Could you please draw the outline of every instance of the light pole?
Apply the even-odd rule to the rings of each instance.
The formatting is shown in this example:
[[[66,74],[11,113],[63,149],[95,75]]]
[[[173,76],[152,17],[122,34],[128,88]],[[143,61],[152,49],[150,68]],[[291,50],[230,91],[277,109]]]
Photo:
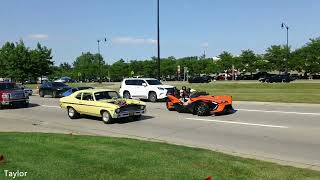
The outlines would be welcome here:
[[[160,69],[160,32],[159,17],[159,0],[157,0],[157,50],[158,56],[157,60],[158,70],[157,72],[158,80],[160,80],[160,72],[161,74]]]
[[[102,68],[101,64],[101,60],[100,45],[101,40],[103,42],[107,42],[107,39],[105,38],[102,39],[98,39],[97,41],[98,49],[99,60],[98,58],[99,62],[98,61],[99,65],[99,83],[102,83],[102,72],[101,68]]]
[[[285,70],[285,74],[287,74],[288,70],[288,69],[287,65],[288,67],[289,53],[290,53],[289,48],[289,26],[287,24],[283,23],[282,22],[281,27],[283,30],[285,28],[286,29],[287,45],[286,43],[287,51],[286,66]]]

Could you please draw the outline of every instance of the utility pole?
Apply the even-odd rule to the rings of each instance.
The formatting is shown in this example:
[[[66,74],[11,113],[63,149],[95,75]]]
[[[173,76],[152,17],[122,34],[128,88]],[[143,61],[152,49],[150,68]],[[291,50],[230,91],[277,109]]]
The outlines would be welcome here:
[[[289,26],[287,24],[283,23],[281,25],[282,30],[284,27],[286,30],[286,36],[287,40],[286,38],[287,42],[286,46],[287,48],[287,54],[286,63],[285,74],[289,73],[288,72],[288,64],[290,51],[289,48]]]
[[[157,0],[157,49],[158,57],[157,61],[158,69],[157,73],[158,79],[159,81],[160,79],[161,74],[160,69],[160,31],[159,16],[159,0]]]
[[[102,83],[102,67],[101,63],[102,59],[101,60],[100,46],[100,42],[102,41],[107,42],[107,39],[105,38],[101,40],[101,39],[99,39],[97,40],[98,50],[99,60],[98,58],[99,63],[98,61],[99,65],[99,83]]]

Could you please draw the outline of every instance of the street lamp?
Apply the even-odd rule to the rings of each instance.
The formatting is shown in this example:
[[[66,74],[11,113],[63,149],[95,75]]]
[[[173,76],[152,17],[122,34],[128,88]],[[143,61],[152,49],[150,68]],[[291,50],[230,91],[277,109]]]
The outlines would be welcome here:
[[[283,30],[285,27],[287,34],[287,45],[286,43],[287,51],[287,55],[286,64],[286,68],[285,72],[287,75],[288,68],[287,68],[289,57],[289,52],[290,54],[289,49],[289,26],[287,24],[283,23],[282,22],[281,27]]]
[[[157,60],[158,70],[157,72],[158,80],[160,80],[160,72],[161,74],[160,69],[160,32],[159,17],[159,0],[157,0],[157,50],[158,56]]]
[[[97,42],[98,48],[99,62],[99,83],[102,83],[102,78],[101,80],[102,76],[102,72],[101,67],[102,69],[101,64],[101,60],[100,56],[101,58],[100,47],[100,42],[107,42],[107,39],[105,38],[101,39],[98,39]]]

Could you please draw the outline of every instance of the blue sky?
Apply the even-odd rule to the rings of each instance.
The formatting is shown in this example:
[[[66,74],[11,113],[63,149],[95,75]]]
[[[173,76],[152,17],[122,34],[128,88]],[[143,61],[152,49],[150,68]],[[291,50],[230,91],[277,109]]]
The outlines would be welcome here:
[[[56,64],[63,62],[72,62],[83,52],[97,52],[97,39],[107,37],[108,42],[101,45],[101,53],[109,64],[121,58],[127,59],[144,59],[157,55],[156,42],[156,0],[50,0],[30,0],[26,1],[14,0],[0,0],[0,19],[1,23],[0,34],[0,45],[7,41],[17,41],[22,38],[28,46],[33,47],[38,41],[52,49]],[[237,55],[244,49],[252,49],[258,53],[263,53],[266,48],[273,44],[282,44],[286,43],[285,30],[280,28],[281,22],[286,22],[290,27],[290,45],[295,49],[307,42],[309,38],[315,38],[320,36],[319,12],[320,0],[270,0],[266,1],[248,0],[235,1],[227,0],[160,0],[161,46],[161,56],[165,57],[173,55],[177,57],[201,55],[206,48],[207,56],[215,56],[225,50]]]

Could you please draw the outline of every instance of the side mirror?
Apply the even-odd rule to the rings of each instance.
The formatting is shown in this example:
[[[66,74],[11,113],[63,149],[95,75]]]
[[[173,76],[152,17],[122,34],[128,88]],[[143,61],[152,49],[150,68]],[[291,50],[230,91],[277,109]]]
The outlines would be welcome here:
[[[148,85],[146,83],[142,83],[142,86],[146,87]]]

